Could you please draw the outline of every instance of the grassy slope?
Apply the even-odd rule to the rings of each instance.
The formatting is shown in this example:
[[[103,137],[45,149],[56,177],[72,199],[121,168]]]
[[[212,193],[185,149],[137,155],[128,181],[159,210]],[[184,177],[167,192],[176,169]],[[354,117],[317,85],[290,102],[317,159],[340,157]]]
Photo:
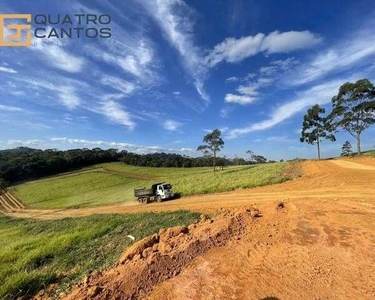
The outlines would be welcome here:
[[[370,150],[363,152],[363,155],[368,156],[375,156],[375,150]]]
[[[175,192],[184,195],[189,195],[210,193],[228,191],[241,188],[247,188],[282,182],[287,179],[280,174],[286,163],[265,164],[256,166],[243,166],[226,168],[225,170],[214,173],[211,168],[155,168],[131,166],[121,163],[110,163],[94,166],[125,173],[151,176],[156,179],[146,179],[132,178],[116,174],[94,172],[42,181],[37,181],[16,186],[12,190],[19,198],[32,207],[41,208],[58,208],[91,206],[116,203],[133,200],[133,188],[146,187],[157,181],[164,181],[172,183]]]
[[[2,245],[0,249],[0,277],[2,281],[0,287],[0,299],[11,299],[24,295],[32,295],[52,282],[59,284],[58,290],[64,289],[80,278],[90,270],[100,269],[114,263],[119,257],[126,247],[130,245],[130,240],[125,236],[130,234],[135,236],[138,240],[157,231],[162,227],[190,224],[198,218],[199,214],[190,212],[178,211],[170,213],[145,213],[141,214],[93,216],[82,218],[72,218],[50,221],[34,221],[8,218],[0,215],[0,240]]]

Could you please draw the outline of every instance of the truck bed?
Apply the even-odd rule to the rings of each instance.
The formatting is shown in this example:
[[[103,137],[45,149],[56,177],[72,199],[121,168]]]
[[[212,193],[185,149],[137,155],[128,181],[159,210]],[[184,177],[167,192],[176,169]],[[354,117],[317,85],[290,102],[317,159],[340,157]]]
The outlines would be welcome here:
[[[134,195],[135,197],[148,196],[152,196],[154,195],[153,190],[154,189],[135,189],[134,191]]]

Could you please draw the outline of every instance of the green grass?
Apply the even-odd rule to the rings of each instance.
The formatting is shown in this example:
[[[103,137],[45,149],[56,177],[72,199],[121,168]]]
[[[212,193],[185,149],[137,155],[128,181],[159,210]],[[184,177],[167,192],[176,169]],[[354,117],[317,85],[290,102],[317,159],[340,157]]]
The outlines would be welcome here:
[[[91,270],[98,270],[109,266],[118,260],[124,249],[130,245],[130,240],[126,237],[129,233],[139,240],[158,231],[160,228],[181,225],[187,225],[198,219],[199,214],[185,211],[177,211],[170,213],[143,213],[123,215],[97,215],[81,218],[71,218],[49,221],[37,221],[16,219],[0,216],[0,276],[1,280],[0,291],[0,299],[14,299],[25,295],[30,297],[49,284],[54,283],[58,284],[57,293],[67,288]]]
[[[126,200],[131,200],[133,196],[132,186],[136,186],[141,180],[118,175],[99,172],[92,172],[88,173],[84,173],[72,176],[31,182],[17,186],[12,189],[19,198],[30,206],[38,208],[67,208],[92,206],[120,202]]]
[[[60,208],[83,207],[134,201],[133,194],[133,188],[149,187],[153,183],[160,181],[170,182],[173,186],[174,192],[184,196],[229,191],[242,188],[249,188],[282,182],[288,179],[282,173],[282,169],[288,163],[278,163],[247,166],[230,167],[214,173],[212,168],[156,168],[131,166],[121,163],[109,163],[94,166],[114,171],[121,172],[125,175],[103,173],[99,171],[79,174],[73,176],[30,182],[13,187],[12,192],[31,207],[40,208]],[[132,173],[139,176],[146,175],[155,179],[147,179],[131,178]]]
[[[369,151],[364,151],[363,154],[365,156],[375,156],[375,150],[367,150]]]

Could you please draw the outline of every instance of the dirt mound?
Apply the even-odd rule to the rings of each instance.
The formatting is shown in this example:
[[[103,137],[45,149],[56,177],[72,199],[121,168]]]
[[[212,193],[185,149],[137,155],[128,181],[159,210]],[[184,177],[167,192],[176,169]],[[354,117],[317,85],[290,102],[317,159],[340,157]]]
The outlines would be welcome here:
[[[165,230],[136,244],[124,254],[115,269],[90,275],[66,299],[144,299],[163,300],[186,299],[190,300],[221,299],[305,299],[309,300],[324,299],[375,299],[375,237],[373,228],[375,223],[375,170],[364,166],[371,166],[369,158],[301,162],[302,177],[280,184],[213,195],[200,196],[144,206],[95,208],[84,213],[96,213],[170,210],[183,208],[206,212],[220,212],[221,216],[211,219],[203,214],[200,222],[189,227],[181,227]],[[249,205],[256,205],[263,212],[263,218],[259,211],[241,209]],[[66,216],[73,215],[72,211],[66,211]],[[224,210],[238,211],[233,214]],[[58,217],[65,216],[59,212]]]
[[[153,287],[181,273],[187,265],[191,263],[194,259],[211,249],[223,246],[233,238],[239,239],[248,224],[261,215],[257,209],[248,208],[237,212],[225,212],[214,219],[202,214],[200,222],[186,227],[180,226],[161,230],[157,233],[136,243],[124,253],[115,268],[102,273],[95,273],[88,276],[66,299],[133,299],[142,298],[151,291]]]

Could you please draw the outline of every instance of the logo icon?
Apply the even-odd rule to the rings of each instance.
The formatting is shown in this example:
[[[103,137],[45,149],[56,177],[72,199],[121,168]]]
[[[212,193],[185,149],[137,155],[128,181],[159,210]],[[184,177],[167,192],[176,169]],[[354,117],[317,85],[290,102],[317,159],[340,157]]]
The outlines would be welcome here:
[[[16,46],[20,47],[25,46],[31,46],[31,14],[0,14],[0,46]],[[10,19],[26,20],[30,24],[20,24],[18,23],[5,25],[5,20]],[[22,34],[26,30],[26,38],[24,38]]]

